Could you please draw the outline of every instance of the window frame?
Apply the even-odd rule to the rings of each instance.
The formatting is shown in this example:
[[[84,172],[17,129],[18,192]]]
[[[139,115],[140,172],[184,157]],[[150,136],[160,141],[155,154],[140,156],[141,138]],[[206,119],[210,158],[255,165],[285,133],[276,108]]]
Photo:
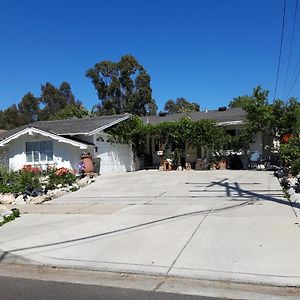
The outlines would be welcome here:
[[[53,140],[38,140],[36,141],[26,141],[25,144],[25,151],[26,163],[34,164],[47,163],[53,163],[54,159],[54,145]]]

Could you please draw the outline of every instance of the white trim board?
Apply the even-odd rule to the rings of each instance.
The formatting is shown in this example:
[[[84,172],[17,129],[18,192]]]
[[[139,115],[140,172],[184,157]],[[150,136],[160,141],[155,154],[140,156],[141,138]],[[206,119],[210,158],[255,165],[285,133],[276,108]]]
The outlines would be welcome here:
[[[11,141],[16,139],[20,137],[21,136],[28,134],[28,135],[39,134],[43,136],[48,137],[61,143],[71,144],[72,145],[81,149],[85,149],[92,148],[95,146],[90,146],[86,144],[71,140],[46,131],[41,130],[33,127],[28,127],[12,135],[5,139],[0,142],[0,147],[4,146]]]

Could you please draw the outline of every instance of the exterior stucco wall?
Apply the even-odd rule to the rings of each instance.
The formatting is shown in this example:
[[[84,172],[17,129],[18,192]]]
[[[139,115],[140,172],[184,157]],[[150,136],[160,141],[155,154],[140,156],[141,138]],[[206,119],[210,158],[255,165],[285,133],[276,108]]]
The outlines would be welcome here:
[[[34,141],[45,141],[50,139],[41,135],[29,136],[31,135],[24,135],[15,140],[12,140],[9,144],[8,148],[9,160],[9,167],[13,170],[17,170],[21,169],[25,165],[40,165],[40,163],[36,163],[26,162],[25,142]],[[64,167],[68,168],[77,169],[78,165],[80,161],[80,155],[83,151],[78,148],[71,145],[65,143],[61,143],[53,140],[53,161],[48,163],[57,167]]]
[[[113,144],[109,143],[106,136],[101,136],[100,139],[96,139],[95,144],[98,149],[95,157],[100,158],[100,174],[114,173],[119,172],[125,172],[134,171],[134,160],[133,153],[131,145],[123,144],[117,144],[119,143]]]
[[[259,153],[259,154],[263,154],[263,137],[262,132],[258,132],[256,135],[254,143],[251,143],[250,146],[250,152],[255,152],[255,151]]]
[[[9,155],[8,151],[8,147],[0,147],[0,164],[5,166],[8,167],[9,167],[9,159],[8,155]]]

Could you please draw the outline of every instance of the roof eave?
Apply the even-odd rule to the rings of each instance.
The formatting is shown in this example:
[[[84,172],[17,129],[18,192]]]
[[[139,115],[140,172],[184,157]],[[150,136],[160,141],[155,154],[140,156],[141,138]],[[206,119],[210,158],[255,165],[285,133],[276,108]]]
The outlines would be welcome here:
[[[81,149],[86,149],[94,147],[95,146],[90,145],[86,145],[86,144],[74,141],[46,131],[32,127],[28,127],[12,135],[1,141],[0,142],[0,147],[2,147],[9,143],[9,142],[18,138],[23,135],[27,134],[32,135],[35,133],[40,134],[44,136],[52,138],[53,140],[57,140],[59,143],[63,143],[70,144],[75,147],[77,147]]]
[[[119,123],[128,119],[131,115],[129,114],[121,118],[107,124],[92,131],[87,134],[90,136],[96,134],[102,131]]]

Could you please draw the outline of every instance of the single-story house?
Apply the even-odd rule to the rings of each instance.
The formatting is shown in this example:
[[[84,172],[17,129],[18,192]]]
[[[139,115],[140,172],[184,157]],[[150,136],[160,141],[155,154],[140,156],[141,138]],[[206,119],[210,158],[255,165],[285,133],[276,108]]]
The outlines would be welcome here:
[[[0,163],[5,165],[14,170],[19,170],[25,165],[38,166],[45,169],[48,166],[63,167],[77,169],[80,162],[80,157],[83,152],[88,152],[93,156],[96,163],[96,172],[103,173],[134,171],[134,159],[131,145],[119,144],[112,144],[107,141],[108,135],[103,131],[127,119],[131,116],[127,113],[122,115],[118,115],[94,117],[78,119],[72,119],[49,121],[39,121],[0,133]]]
[[[170,114],[161,114],[157,116],[147,116],[143,118],[143,122],[150,124],[157,124],[167,122],[177,121],[185,117],[189,118],[193,121],[197,121],[205,119],[213,120],[217,126],[221,126],[224,127],[227,133],[233,136],[237,136],[247,121],[247,114],[242,108],[232,108],[220,107],[219,109],[215,110],[196,112],[189,112]],[[149,137],[147,143],[142,164],[145,168],[158,167],[160,163],[160,157],[156,154],[161,150],[159,147],[159,141],[154,137]],[[183,166],[188,163],[194,167],[198,159],[205,159],[207,155],[205,147],[201,147],[201,149],[196,149],[186,144],[182,152],[183,156],[180,158]],[[263,134],[259,131],[256,135],[255,140],[250,146],[250,152],[255,154],[256,157],[260,157],[266,154],[265,150],[272,145],[272,138]],[[246,157],[241,157],[244,168],[247,168],[247,164],[248,162]],[[171,146],[164,151],[169,153],[173,151]]]
[[[159,150],[159,141],[149,136],[144,150],[144,154],[137,158],[133,152],[131,145],[113,143],[108,142],[108,135],[105,130],[129,118],[130,114],[117,115],[49,121],[39,121],[0,133],[0,162],[13,170],[19,170],[25,165],[37,166],[44,168],[51,166],[78,169],[81,154],[88,152],[93,156],[95,164],[95,171],[100,173],[127,172],[145,168],[158,167],[160,163]],[[143,118],[144,123],[155,124],[180,120],[184,117],[188,117],[193,121],[205,119],[210,119],[216,122],[217,126],[222,126],[230,135],[237,135],[246,122],[246,112],[239,108],[219,108],[218,110],[160,115],[156,116],[147,116]],[[183,167],[187,162],[194,166],[199,158],[205,158],[207,154],[205,148],[197,149],[185,145],[182,160]],[[250,150],[258,156],[263,155],[267,145],[271,145],[273,140],[259,132],[256,136],[255,142],[251,145]],[[173,149],[164,149],[171,152]],[[248,164],[244,162],[244,168]]]

